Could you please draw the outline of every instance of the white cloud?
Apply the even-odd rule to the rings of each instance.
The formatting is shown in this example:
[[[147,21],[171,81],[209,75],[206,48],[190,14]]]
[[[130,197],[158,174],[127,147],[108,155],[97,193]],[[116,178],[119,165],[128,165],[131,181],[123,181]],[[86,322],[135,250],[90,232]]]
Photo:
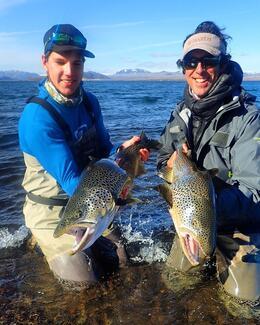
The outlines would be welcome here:
[[[31,30],[33,31],[29,31],[11,32],[0,32],[0,46],[6,43],[12,43],[17,40],[20,39],[22,35],[30,35],[34,33],[42,33],[42,31],[38,30]],[[13,44],[9,44],[9,46],[15,45]]]
[[[32,32],[0,32],[0,40],[11,39],[17,38],[15,37],[22,35],[29,34]]]
[[[149,69],[150,71],[155,72],[167,70],[168,71],[177,71],[178,69],[174,60],[172,61],[163,61],[159,62],[147,61],[141,62],[136,65],[137,68]]]
[[[27,2],[29,0],[0,0],[0,11],[3,11],[11,7],[13,7]]]
[[[82,26],[81,29],[91,29],[106,28],[104,29],[111,28],[118,28],[127,27],[136,26],[146,23],[143,21],[138,21],[134,22],[127,22],[112,24],[106,24],[92,25]]]
[[[152,48],[166,47],[172,45],[178,44],[182,42],[180,41],[170,41],[166,42],[156,43],[146,44],[130,48],[120,49],[120,50],[105,52],[103,52],[97,55],[100,56],[98,57],[105,56],[113,54],[116,54],[132,52],[140,50],[144,50]]]
[[[179,56],[179,54],[175,52],[170,53],[168,52],[157,52],[149,54],[152,56],[150,57],[159,58],[174,58]]]

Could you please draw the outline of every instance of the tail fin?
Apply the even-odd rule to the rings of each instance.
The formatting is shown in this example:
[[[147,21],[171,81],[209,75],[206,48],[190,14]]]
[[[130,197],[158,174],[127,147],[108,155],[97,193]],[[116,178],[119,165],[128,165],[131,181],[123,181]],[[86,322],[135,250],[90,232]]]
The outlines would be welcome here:
[[[139,144],[145,148],[149,149],[150,150],[152,149],[157,150],[161,149],[162,145],[158,140],[150,139],[147,137],[144,131],[142,131],[140,135],[140,142]]]

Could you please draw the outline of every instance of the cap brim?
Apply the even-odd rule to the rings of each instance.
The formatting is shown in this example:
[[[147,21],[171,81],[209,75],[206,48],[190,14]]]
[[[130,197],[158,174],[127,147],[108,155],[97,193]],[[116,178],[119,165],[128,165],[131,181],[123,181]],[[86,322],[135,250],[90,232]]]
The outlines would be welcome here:
[[[79,51],[86,57],[91,58],[95,58],[95,55],[91,52],[87,50],[82,49],[78,47],[70,45],[63,45],[61,46],[57,45],[53,45],[51,49],[51,51],[53,51],[59,53],[70,51]]]
[[[215,48],[211,47],[206,44],[197,44],[194,46],[189,48],[187,52],[183,55],[183,58],[192,51],[195,50],[203,50],[214,56],[219,56],[221,53],[221,51]]]
[[[218,56],[222,53],[225,54],[226,52],[226,47],[224,41],[221,40],[217,35],[209,33],[195,33],[190,36],[185,42],[183,48],[183,57],[187,55],[189,53],[194,50],[203,50],[214,56]]]

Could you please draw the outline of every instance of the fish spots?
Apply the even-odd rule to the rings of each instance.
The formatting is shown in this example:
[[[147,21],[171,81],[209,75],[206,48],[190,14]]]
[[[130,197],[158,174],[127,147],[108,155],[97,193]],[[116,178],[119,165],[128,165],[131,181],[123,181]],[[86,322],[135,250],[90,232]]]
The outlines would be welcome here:
[[[133,178],[144,173],[144,167],[140,157],[139,151],[144,148],[149,149],[159,149],[160,145],[158,141],[149,139],[142,133],[138,142],[120,151],[117,162],[121,165],[123,161],[130,162],[125,170],[114,161],[109,159],[102,159],[91,163],[83,172],[79,183],[73,195],[69,200],[64,210],[64,212],[54,232],[54,238],[58,237],[67,232],[73,233],[72,229],[79,228],[87,228],[89,224],[95,225],[92,233],[84,234],[80,242],[73,251],[73,254],[84,247],[86,240],[90,246],[94,242],[110,224],[119,208],[118,202],[125,201],[124,204],[135,201],[127,196],[133,185]]]
[[[114,161],[107,159],[101,159],[85,170],[83,171],[80,182],[72,197],[70,199],[65,209],[61,219],[55,231],[55,237],[69,231],[71,227],[77,227],[80,222],[81,225],[89,223],[96,224],[99,217],[103,217],[108,213],[117,210],[115,202],[120,196],[125,184],[129,182],[129,177],[124,170],[122,170]]]
[[[172,206],[170,207],[170,211],[176,230],[180,238],[180,235],[185,232],[190,240],[183,242],[182,248],[185,254],[191,263],[198,263],[194,260],[193,262],[190,252],[194,251],[192,247],[188,247],[190,243],[197,242],[200,248],[205,256],[210,256],[215,249],[216,237],[216,215],[215,210],[214,197],[212,194],[214,190],[211,178],[207,172],[198,170],[194,163],[182,153],[179,153],[173,165],[172,171],[163,178],[169,181],[169,175],[171,175],[170,184],[172,199]]]

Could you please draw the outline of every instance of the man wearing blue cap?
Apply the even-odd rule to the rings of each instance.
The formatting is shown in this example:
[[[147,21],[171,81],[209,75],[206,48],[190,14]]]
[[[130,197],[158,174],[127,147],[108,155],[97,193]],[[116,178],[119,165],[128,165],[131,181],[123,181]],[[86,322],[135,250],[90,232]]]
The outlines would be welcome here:
[[[87,255],[84,251],[71,256],[67,253],[73,245],[74,237],[66,234],[58,238],[53,238],[53,232],[56,227],[65,204],[76,188],[82,171],[88,164],[92,158],[98,159],[108,157],[113,146],[108,133],[104,125],[101,110],[97,98],[91,93],[84,90],[82,80],[85,57],[94,58],[94,54],[86,50],[87,40],[78,29],[69,24],[58,24],[49,29],[44,36],[44,53],[42,57],[42,62],[48,77],[40,83],[38,96],[31,98],[23,111],[19,124],[19,135],[20,147],[23,152],[26,169],[23,186],[27,194],[24,209],[25,220],[45,256],[52,271],[60,278],[64,280],[88,283],[97,281],[97,273],[94,268],[99,267],[100,275],[106,268],[106,263],[110,264],[107,269],[115,270],[118,266],[117,246],[110,240],[102,237],[102,241],[98,240],[89,251]],[[103,251],[98,253],[102,258],[101,269],[92,253],[100,249]],[[138,136],[134,137],[121,146],[126,147],[139,140]],[[149,154],[144,148],[140,151],[141,159],[146,160]]]

